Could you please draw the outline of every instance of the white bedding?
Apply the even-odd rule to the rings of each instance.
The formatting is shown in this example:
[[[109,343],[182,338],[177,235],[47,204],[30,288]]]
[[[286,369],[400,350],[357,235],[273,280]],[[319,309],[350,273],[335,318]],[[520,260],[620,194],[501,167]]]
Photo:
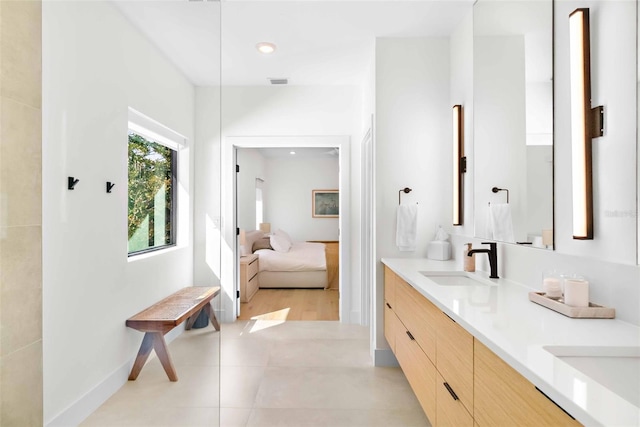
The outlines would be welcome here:
[[[285,253],[277,252],[273,250],[265,249],[260,249],[255,252],[259,257],[259,271],[315,271],[326,270],[325,244],[321,243],[309,242],[293,242],[291,249]]]

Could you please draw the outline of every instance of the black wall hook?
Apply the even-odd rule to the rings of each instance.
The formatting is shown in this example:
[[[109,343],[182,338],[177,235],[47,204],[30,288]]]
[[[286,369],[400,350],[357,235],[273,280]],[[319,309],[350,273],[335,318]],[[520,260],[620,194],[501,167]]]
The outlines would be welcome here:
[[[106,191],[107,193],[111,193],[111,191],[115,185],[115,183],[107,182],[106,183]]]
[[[74,188],[79,181],[79,179],[75,179],[74,177],[70,176],[68,178],[68,190],[74,190]]]

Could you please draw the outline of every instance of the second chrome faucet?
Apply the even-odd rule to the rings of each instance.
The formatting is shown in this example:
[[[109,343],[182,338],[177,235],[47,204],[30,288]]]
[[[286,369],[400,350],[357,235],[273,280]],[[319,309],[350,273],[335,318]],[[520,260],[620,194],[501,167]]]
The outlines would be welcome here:
[[[476,253],[487,253],[488,255],[490,266],[490,278],[495,278],[495,279],[499,278],[497,271],[498,270],[497,263],[498,265],[497,258],[497,243],[493,242],[482,242],[482,244],[488,244],[490,249],[471,249],[467,254],[467,256],[471,256]]]

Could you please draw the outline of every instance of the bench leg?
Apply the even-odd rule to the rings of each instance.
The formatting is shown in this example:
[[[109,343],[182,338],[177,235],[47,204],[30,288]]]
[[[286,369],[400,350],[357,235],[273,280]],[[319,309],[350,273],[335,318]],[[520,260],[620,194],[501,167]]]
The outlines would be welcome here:
[[[185,326],[185,330],[189,330],[192,328],[196,321],[199,316],[202,309],[201,310],[189,317],[186,322]]]
[[[213,309],[210,303],[207,303],[203,308],[205,311],[216,331],[220,331],[220,326],[218,322]]]
[[[154,332],[154,348],[159,359],[166,373],[170,380],[174,382],[178,380],[177,374],[173,365],[163,334],[159,332]]]
[[[164,336],[161,332],[147,332],[144,336],[142,343],[128,379],[131,381],[136,380],[152,349],[155,349],[157,355],[170,381],[177,381],[178,379],[176,372],[169,354]]]
[[[148,358],[153,347],[153,336],[149,333],[145,333],[144,337],[142,342],[137,356],[133,366],[128,380],[132,381],[136,379]]]

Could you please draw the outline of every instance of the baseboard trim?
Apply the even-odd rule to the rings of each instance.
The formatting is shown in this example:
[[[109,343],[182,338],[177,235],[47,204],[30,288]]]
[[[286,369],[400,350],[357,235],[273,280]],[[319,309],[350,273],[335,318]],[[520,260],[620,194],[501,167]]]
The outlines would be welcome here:
[[[128,380],[129,375],[135,359],[135,354],[134,356],[110,374],[100,383],[48,422],[45,423],[45,427],[62,427],[77,426],[93,413],[124,385]],[[184,327],[177,327],[165,335],[166,342],[169,343],[184,331]],[[152,352],[148,360],[150,360],[157,356]]]
[[[374,349],[374,366],[379,367],[399,367],[399,364],[396,358],[391,349]]]

